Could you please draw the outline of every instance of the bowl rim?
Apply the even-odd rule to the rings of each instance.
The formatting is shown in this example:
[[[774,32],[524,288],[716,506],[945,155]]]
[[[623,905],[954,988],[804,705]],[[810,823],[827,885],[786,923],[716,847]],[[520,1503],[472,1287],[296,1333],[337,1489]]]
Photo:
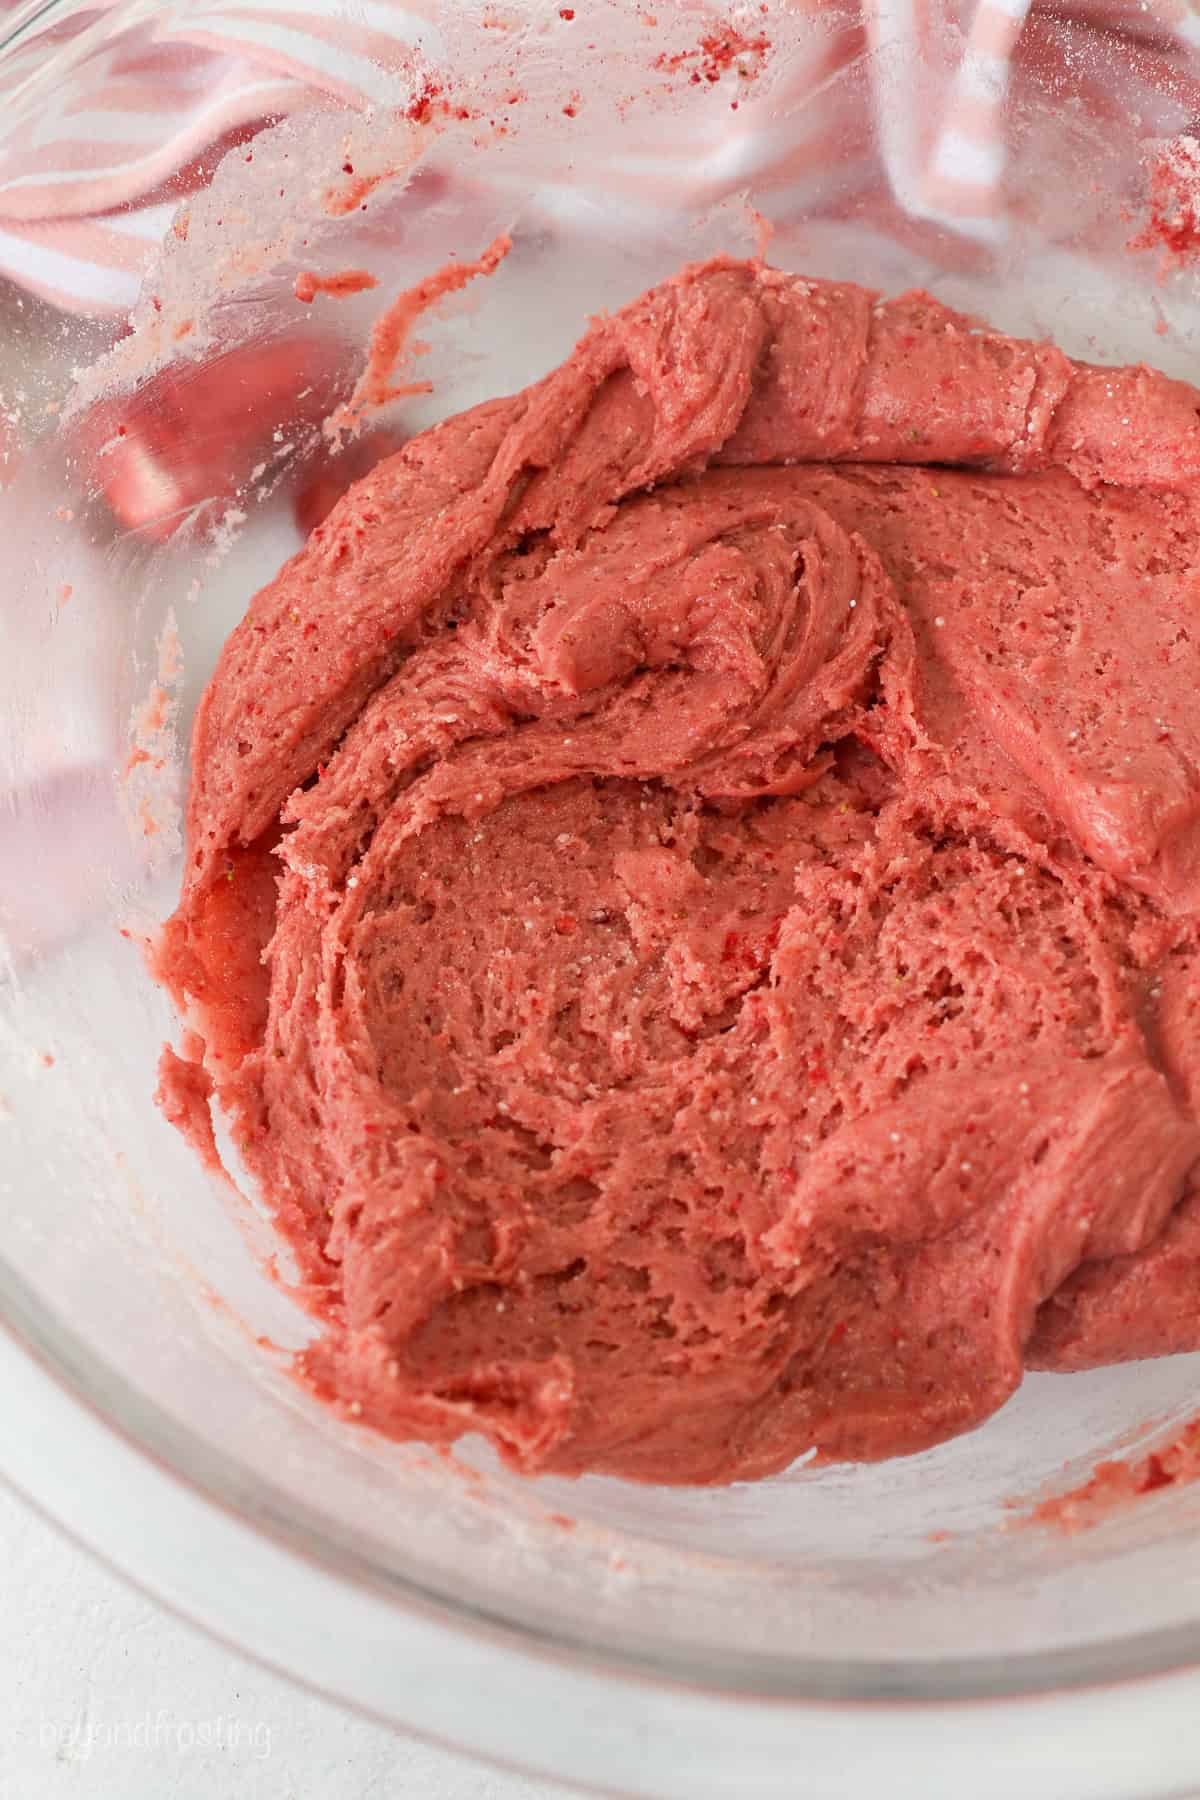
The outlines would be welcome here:
[[[331,1516],[213,1449],[99,1360],[90,1346],[46,1307],[26,1281],[0,1258],[0,1350],[17,1345],[92,1417],[202,1500],[332,1575],[392,1602],[433,1610],[460,1629],[499,1633],[520,1652],[572,1658],[636,1681],[666,1681],[702,1692],[776,1702],[877,1703],[990,1701],[1096,1688],[1118,1681],[1195,1671],[1200,1681],[1200,1623],[1165,1627],[1069,1649],[997,1657],[971,1654],[929,1659],[773,1657],[740,1651],[727,1663],[650,1652],[562,1629],[494,1607],[481,1595],[472,1599],[381,1563]]]
[[[800,1677],[789,1693],[699,1671],[554,1637],[389,1575],[317,1528],[304,1505],[230,1464],[184,1465],[174,1441],[189,1435],[92,1357],[0,1263],[0,1372],[9,1427],[0,1461],[5,1477],[51,1520],[148,1594],[223,1642],[362,1715],[526,1772],[662,1800],[696,1800],[697,1795],[794,1794],[797,1766],[811,1774],[813,1792],[875,1792],[901,1754],[921,1767],[928,1800],[957,1800],[968,1768],[979,1800],[1009,1800],[1018,1779],[1030,1800],[1126,1800],[1131,1793],[1183,1789],[1200,1779],[1200,1736],[1179,1727],[1200,1714],[1200,1626],[1112,1640],[1087,1652],[1042,1652],[995,1661],[866,1665],[790,1663]]]

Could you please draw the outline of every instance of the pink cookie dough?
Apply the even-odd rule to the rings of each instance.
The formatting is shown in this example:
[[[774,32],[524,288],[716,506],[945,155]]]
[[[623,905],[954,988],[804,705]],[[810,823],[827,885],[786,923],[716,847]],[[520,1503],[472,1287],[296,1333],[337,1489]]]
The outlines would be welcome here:
[[[357,482],[250,607],[226,645],[195,720],[185,883],[156,962],[190,1032],[162,1073],[168,1110],[208,1148],[210,1103],[222,1108],[295,1260],[319,1332],[296,1362],[302,1380],[342,1412],[393,1436],[442,1443],[479,1431],[518,1469],[711,1484],[769,1475],[814,1446],[823,1458],[870,1459],[917,1451],[980,1423],[1037,1367],[1064,1370],[1200,1346],[1200,953],[1200,393],[1148,369],[1077,365],[1050,344],[1014,341],[917,293],[895,299],[720,258],[689,268],[590,329],[559,370],[420,435]]]

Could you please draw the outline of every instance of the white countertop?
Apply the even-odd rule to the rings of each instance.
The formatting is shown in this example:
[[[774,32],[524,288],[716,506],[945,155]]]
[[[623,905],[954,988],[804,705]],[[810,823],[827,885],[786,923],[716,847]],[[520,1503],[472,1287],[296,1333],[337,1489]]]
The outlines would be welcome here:
[[[499,1772],[354,1717],[250,1662],[174,1618],[81,1551],[10,1491],[0,1485],[0,1558],[5,1576],[0,1635],[0,1800],[295,1800],[571,1800],[567,1789]]]

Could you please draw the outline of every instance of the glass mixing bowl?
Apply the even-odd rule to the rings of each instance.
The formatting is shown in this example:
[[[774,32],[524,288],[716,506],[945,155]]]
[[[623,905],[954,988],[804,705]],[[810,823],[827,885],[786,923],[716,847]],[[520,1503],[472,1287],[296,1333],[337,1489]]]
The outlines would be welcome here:
[[[1164,1489],[1076,1536],[1027,1524],[1028,1504],[1178,1426],[1198,1405],[1200,1357],[1065,1378],[1035,1376],[985,1429],[927,1454],[876,1467],[799,1468],[761,1485],[673,1492],[603,1479],[521,1481],[468,1442],[455,1460],[355,1431],[307,1400],[268,1347],[302,1343],[308,1323],[263,1272],[272,1237],[255,1207],[210,1176],[153,1104],[156,1057],[175,1024],[138,945],[174,902],[188,719],[223,638],[250,594],[300,542],[299,524],[371,449],[331,452],[318,421],[349,387],[381,298],[511,230],[508,261],[422,322],[429,393],[400,401],[382,423],[401,433],[542,373],[570,348],[586,317],[715,248],[750,253],[766,218],[776,263],[896,290],[909,284],[1097,361],[1145,358],[1178,375],[1195,366],[1195,280],[1128,245],[1147,212],[1147,159],[1189,126],[1192,68],[1148,22],[1134,36],[1046,14],[1033,18],[1006,97],[992,63],[999,134],[968,197],[924,178],[959,21],[921,13],[921,40],[897,8],[735,7],[736,42],[695,6],[656,0],[653,14],[606,0],[433,8],[428,15],[346,0],[335,75],[320,98],[293,87],[288,118],[231,132],[216,174],[198,165],[158,199],[188,195],[148,273],[130,330],[6,291],[0,388],[7,424],[0,757],[0,1301],[5,1471],[56,1517],[135,1579],[239,1646],[376,1715],[521,1766],[640,1795],[875,1794],[907,1767],[925,1795],[1131,1796],[1182,1792],[1200,1773],[1200,1488]],[[283,7],[130,3],[107,8],[19,7],[0,60],[22,59],[7,115],[39,131],[165,39],[212,44]],[[367,265],[380,292],[299,304],[296,274]],[[413,38],[425,63],[385,49],[383,15]]]

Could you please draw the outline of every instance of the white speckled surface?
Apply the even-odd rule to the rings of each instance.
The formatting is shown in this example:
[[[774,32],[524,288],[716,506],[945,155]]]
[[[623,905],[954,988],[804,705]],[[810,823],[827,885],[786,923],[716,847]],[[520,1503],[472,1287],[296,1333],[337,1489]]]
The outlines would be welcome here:
[[[0,1564],[4,1571],[4,1604],[0,1614],[0,1800],[313,1800],[571,1800],[567,1789],[504,1774],[358,1719],[212,1642],[119,1580],[39,1517],[23,1500],[0,1486]]]

